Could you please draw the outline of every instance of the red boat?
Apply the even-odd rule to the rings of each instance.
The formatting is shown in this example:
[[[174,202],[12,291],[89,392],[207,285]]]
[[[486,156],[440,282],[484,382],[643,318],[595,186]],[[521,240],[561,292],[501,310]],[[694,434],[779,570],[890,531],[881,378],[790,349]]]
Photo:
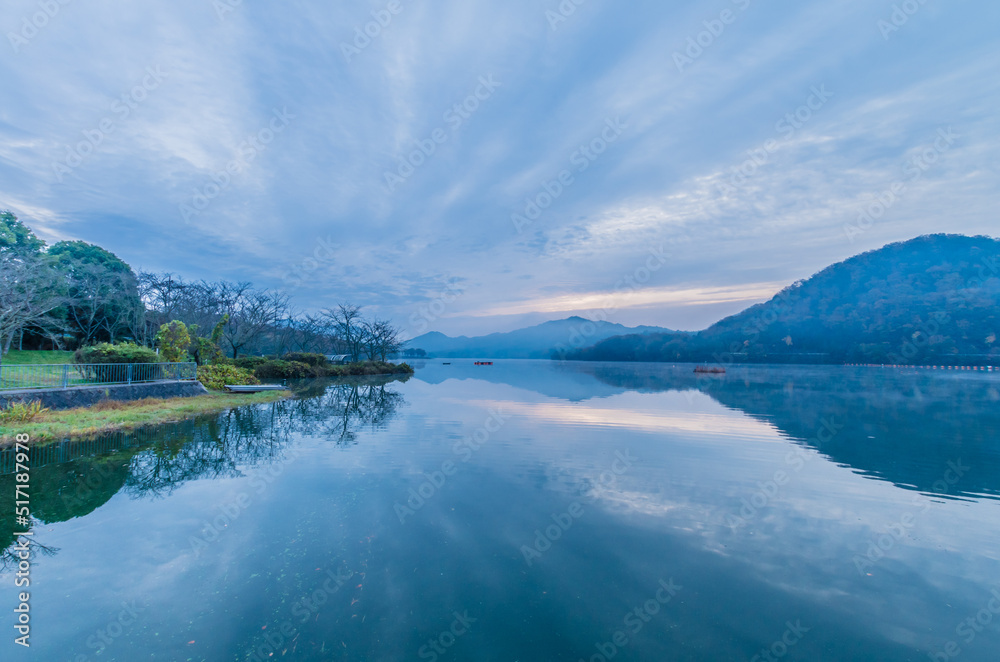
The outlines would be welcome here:
[[[473,365],[480,366],[490,366],[494,365],[493,362],[475,362],[475,364]]]

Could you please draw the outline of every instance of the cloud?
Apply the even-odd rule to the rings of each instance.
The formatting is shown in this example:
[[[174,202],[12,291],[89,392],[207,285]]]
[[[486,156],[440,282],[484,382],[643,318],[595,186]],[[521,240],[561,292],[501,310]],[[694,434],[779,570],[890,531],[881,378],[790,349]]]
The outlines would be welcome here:
[[[753,3],[682,73],[671,58],[719,14],[717,9],[643,1],[629,6],[590,0],[555,30],[534,1],[401,3],[403,8],[349,63],[343,51],[385,3],[333,7],[311,0],[280,7],[243,3],[220,19],[210,3],[190,0],[142,4],[114,0],[94,7],[70,3],[23,49],[0,58],[0,86],[13,91],[0,111],[0,206],[11,206],[47,239],[77,238],[100,243],[133,264],[203,278],[252,279],[261,285],[288,288],[305,310],[350,298],[402,321],[454,279],[463,281],[467,293],[450,313],[450,331],[482,329],[484,314],[504,315],[497,325],[567,312],[606,293],[652,247],[665,246],[675,257],[620,314],[636,322],[692,328],[739,309],[770,285],[795,281],[860,251],[928,232],[993,233],[1000,131],[995,113],[1000,85],[991,70],[999,49],[989,29],[1000,9],[986,1],[924,7],[901,30],[884,40],[876,22],[892,9],[859,0],[832,5],[811,0],[789,8]],[[946,125],[963,136],[874,227],[851,243],[842,229],[885,185],[901,178],[908,161]],[[198,214],[185,219],[179,211],[242,151],[246,139],[262,130],[275,110],[287,107],[296,118]],[[510,217],[565,168],[575,180],[524,234],[517,234]],[[60,183],[52,167],[108,115],[117,129]],[[385,191],[385,176],[440,127],[448,136],[392,194]],[[161,67],[167,78],[125,119],[114,114],[110,106],[142,81],[148,67]],[[619,139],[581,171],[572,156],[616,117],[628,125]],[[789,136],[776,128],[779,121],[805,104],[813,87],[825,85],[835,95]],[[492,75],[503,84],[455,127],[446,114],[474,93],[480,77]],[[723,190],[749,153],[774,140],[780,145],[736,193]],[[35,3],[13,1],[0,27],[14,32]],[[300,279],[289,279],[329,236],[335,246]]]

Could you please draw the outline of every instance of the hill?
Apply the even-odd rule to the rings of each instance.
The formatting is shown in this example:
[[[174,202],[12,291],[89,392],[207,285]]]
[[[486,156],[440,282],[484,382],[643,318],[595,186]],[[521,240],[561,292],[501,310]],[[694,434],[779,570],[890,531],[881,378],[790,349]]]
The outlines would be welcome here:
[[[580,360],[809,363],[862,363],[983,365],[1000,363],[1000,242],[992,238],[937,234],[893,244],[854,257],[827,268],[807,280],[794,283],[767,302],[751,307],[696,334],[658,334],[621,336],[602,341],[589,348],[564,354],[564,358]]]
[[[422,349],[432,356],[446,358],[549,358],[555,353],[563,353],[576,348],[585,347],[611,337],[629,334],[676,333],[664,328],[643,326],[632,328],[604,321],[593,321],[578,317],[571,317],[505,333],[498,333],[477,337],[450,337],[438,332],[431,332],[415,338],[407,343],[408,348]]]

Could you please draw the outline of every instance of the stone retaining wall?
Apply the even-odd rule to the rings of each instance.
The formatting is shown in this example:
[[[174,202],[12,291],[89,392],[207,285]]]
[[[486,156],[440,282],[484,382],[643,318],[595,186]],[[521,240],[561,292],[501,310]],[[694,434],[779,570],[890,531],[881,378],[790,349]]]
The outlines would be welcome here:
[[[143,384],[80,387],[64,389],[38,389],[0,392],[0,407],[5,407],[12,402],[32,402],[40,399],[43,406],[53,410],[71,409],[81,407],[88,407],[106,400],[125,401],[133,401],[148,398],[165,398],[192,397],[209,394],[207,390],[199,381],[172,381]]]

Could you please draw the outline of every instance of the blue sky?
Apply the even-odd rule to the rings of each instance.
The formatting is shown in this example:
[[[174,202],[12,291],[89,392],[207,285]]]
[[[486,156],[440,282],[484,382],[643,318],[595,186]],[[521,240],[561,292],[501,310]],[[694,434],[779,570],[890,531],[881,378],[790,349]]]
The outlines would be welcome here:
[[[1000,5],[984,1],[697,2],[512,0],[502,3],[477,0],[261,3],[235,0],[107,1],[6,0],[0,20],[5,42],[0,45],[0,207],[10,207],[45,240],[80,239],[107,247],[137,268],[178,273],[190,278],[245,280],[287,290],[305,311],[350,299],[404,326],[475,335],[578,314],[625,323],[698,329],[852,254],[934,231],[996,235],[1000,182],[1000,39]]]

